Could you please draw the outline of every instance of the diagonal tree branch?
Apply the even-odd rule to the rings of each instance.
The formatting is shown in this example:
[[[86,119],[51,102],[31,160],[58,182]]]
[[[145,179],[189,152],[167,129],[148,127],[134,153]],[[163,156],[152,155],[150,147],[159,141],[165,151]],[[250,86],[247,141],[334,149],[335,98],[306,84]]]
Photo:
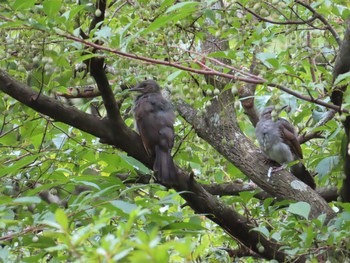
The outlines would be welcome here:
[[[7,74],[4,70],[0,69],[0,90],[17,100],[38,112],[39,112],[52,118],[93,135],[101,139],[101,142],[115,146],[129,153],[129,155],[139,160],[149,167],[152,167],[152,162],[146,153],[142,145],[141,140],[138,134],[125,125],[125,123],[120,118],[117,125],[108,119],[101,119],[97,117],[81,111],[71,106],[67,106],[56,100],[43,94],[40,94],[27,86],[19,82]]]
[[[83,112],[75,108],[63,104],[54,99],[43,94],[40,94],[23,84],[15,80],[4,71],[0,69],[0,90],[33,109],[54,119],[60,121],[101,138],[105,138],[108,130],[107,123],[99,118]],[[96,129],[96,127],[100,127],[100,129]]]
[[[304,184],[297,180],[295,177],[285,170],[274,173],[269,179],[268,174],[269,165],[265,164],[266,160],[264,156],[258,149],[241,131],[236,123],[234,111],[228,107],[223,108],[222,105],[229,105],[227,100],[230,100],[230,95],[224,92],[221,96],[221,101],[213,103],[211,109],[207,109],[207,115],[203,117],[198,116],[197,112],[187,104],[182,101],[178,101],[177,108],[181,116],[189,123],[193,126],[198,135],[210,144],[229,161],[238,168],[251,179],[261,188],[273,196],[283,199],[308,202],[311,207],[310,218],[316,218],[321,214],[326,213],[328,219],[334,217],[334,212],[329,206],[326,201]],[[230,118],[226,118],[219,114],[224,111],[226,116],[233,116]],[[231,143],[222,143],[223,141]]]
[[[104,65],[104,59],[95,57],[89,60],[90,66],[90,72],[95,80],[99,90],[102,96],[103,102],[107,112],[108,119],[113,121],[114,125],[117,123],[122,123],[123,121],[120,114],[118,105],[106,75],[103,67]]]
[[[113,145],[123,150],[133,157],[140,161],[150,168],[152,167],[152,161],[147,155],[142,145],[140,137],[123,123],[118,122],[118,126],[113,127],[108,119],[102,120],[96,117],[80,111],[72,107],[66,106],[50,97],[42,94],[38,97],[38,93],[25,85],[20,83],[11,77],[4,71],[0,69],[0,89],[15,99],[39,112],[49,116],[54,119],[72,126],[99,137],[106,143]],[[196,213],[204,214],[211,220],[216,223],[221,227],[229,234],[260,255],[269,259],[275,259],[285,262],[287,255],[280,251],[280,246],[252,229],[255,225],[251,223],[249,219],[241,215],[219,199],[211,195],[186,172],[177,167],[178,184],[175,188],[187,202]],[[263,252],[259,252],[257,248],[258,242],[266,248]]]

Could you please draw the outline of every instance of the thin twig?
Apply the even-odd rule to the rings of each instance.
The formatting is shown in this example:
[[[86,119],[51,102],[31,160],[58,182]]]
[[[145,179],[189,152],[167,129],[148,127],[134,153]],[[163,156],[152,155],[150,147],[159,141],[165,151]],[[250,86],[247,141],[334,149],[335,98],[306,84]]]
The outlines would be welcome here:
[[[200,69],[196,69],[186,66],[184,66],[178,63],[173,63],[169,61],[160,60],[142,56],[130,53],[126,53],[112,48],[106,47],[93,43],[84,40],[74,36],[61,33],[57,33],[58,35],[77,42],[81,43],[85,45],[99,50],[103,50],[117,55],[122,57],[126,57],[130,59],[143,61],[148,62],[154,64],[163,65],[180,69],[198,74],[209,75],[214,75],[245,82],[249,83],[262,84],[267,81],[264,79],[257,79],[241,77],[236,76],[232,74],[224,73],[213,69],[205,70]]]
[[[331,33],[339,45],[341,44],[341,41],[339,36],[335,30],[330,24],[325,17],[320,14],[312,7],[304,2],[299,0],[295,0],[295,2],[303,6],[313,13],[313,17],[315,17],[321,21],[327,28]]]
[[[317,16],[314,16],[309,19],[305,21],[296,21],[292,20],[286,21],[276,21],[265,18],[261,16],[255,12],[248,8],[244,6],[240,3],[238,2],[236,3],[248,12],[259,19],[259,20],[273,24],[284,25],[293,25],[298,24],[296,25],[308,24],[318,18]]]
[[[340,107],[336,105],[325,102],[317,98],[309,97],[303,95],[299,93],[285,87],[281,85],[273,83],[269,83],[266,85],[277,88],[300,99],[320,105],[330,109],[332,109],[338,112],[350,113],[350,111],[346,109]]]

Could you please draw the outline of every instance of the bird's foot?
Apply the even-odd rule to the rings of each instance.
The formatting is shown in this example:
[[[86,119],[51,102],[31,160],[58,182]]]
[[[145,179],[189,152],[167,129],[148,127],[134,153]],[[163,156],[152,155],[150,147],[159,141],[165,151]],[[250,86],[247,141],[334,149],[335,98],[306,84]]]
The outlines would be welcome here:
[[[269,181],[269,179],[270,179],[273,168],[274,167],[270,167],[268,170],[267,176]]]
[[[270,167],[272,168],[272,172],[277,172],[282,170],[286,168],[285,166],[281,166],[277,167],[273,167],[275,168]]]
[[[270,167],[268,170],[267,176],[269,180],[269,177],[270,179],[272,173],[275,172],[281,171],[282,170],[286,168],[286,166],[284,165],[277,167]]]

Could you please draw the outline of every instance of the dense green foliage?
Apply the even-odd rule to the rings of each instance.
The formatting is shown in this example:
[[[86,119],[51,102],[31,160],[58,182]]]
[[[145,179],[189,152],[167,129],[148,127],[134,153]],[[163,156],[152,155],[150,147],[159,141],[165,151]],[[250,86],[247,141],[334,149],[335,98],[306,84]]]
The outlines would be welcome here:
[[[66,100],[56,94],[68,93],[68,88],[93,84],[93,79],[86,73],[84,60],[104,54],[108,72],[116,98],[124,99],[121,110],[128,126],[134,126],[131,111],[133,98],[120,90],[120,84],[132,85],[145,78],[155,78],[171,95],[172,100],[182,99],[203,113],[213,98],[225,90],[230,90],[235,94],[247,83],[231,81],[221,90],[207,83],[203,75],[157,63],[167,61],[201,70],[203,65],[229,74],[229,70],[209,59],[228,59],[235,68],[247,69],[255,63],[254,73],[273,83],[282,85],[301,94],[329,102],[334,59],[339,47],[333,35],[319,19],[313,26],[305,24],[276,24],[258,19],[241,6],[247,7],[256,14],[273,21],[306,21],[312,17],[311,11],[290,0],[261,2],[244,0],[217,7],[217,1],[192,2],[168,0],[158,1],[112,1],[106,10],[104,22],[88,32],[92,19],[102,11],[89,1],[45,0],[17,0],[0,2],[0,37],[3,47],[0,51],[0,68],[5,70],[12,76],[38,91],[88,112],[94,107],[105,117],[105,111],[100,97]],[[0,231],[0,262],[140,262],[233,262],[224,248],[237,249],[240,245],[215,224],[192,210],[176,192],[157,184],[136,184],[124,182],[119,176],[128,174],[132,177],[152,173],[144,165],[121,151],[99,142],[98,138],[44,116],[1,92],[0,97]],[[221,197],[227,203],[260,225],[255,230],[283,245],[282,249],[292,257],[304,254],[309,255],[311,262],[317,262],[317,256],[330,250],[337,253],[326,256],[333,262],[333,258],[349,260],[350,205],[339,201],[330,204],[339,215],[326,225],[324,216],[308,221],[309,207],[307,203],[273,202],[272,197],[261,201],[253,197],[256,192],[242,192],[238,195]],[[295,124],[301,133],[323,130],[323,138],[313,139],[303,144],[306,167],[318,173],[316,180],[318,187],[333,186],[340,188],[342,183],[342,161],[340,152],[343,135],[340,117],[336,117],[320,127],[316,125],[328,109],[324,107],[301,100],[290,94],[264,84],[256,87],[255,104],[259,109],[269,103],[291,106],[291,114],[283,115]],[[223,183],[238,180],[248,184],[249,179],[198,136],[179,115],[176,123],[175,162],[182,168],[193,171],[201,183]],[[341,37],[344,33],[350,10],[347,1],[319,1],[311,5]],[[77,41],[70,40],[66,36],[79,36],[80,30],[88,34],[89,42],[99,41],[105,47],[124,52],[124,56],[101,50],[97,52]],[[206,57],[200,55],[209,34],[229,43],[229,50],[213,52]],[[235,106],[240,127],[247,136],[255,141],[254,128],[246,116],[237,95]],[[152,63],[132,58],[133,55],[156,59]],[[259,259],[247,258],[245,262],[255,262]],[[348,98],[343,106],[350,110]]]

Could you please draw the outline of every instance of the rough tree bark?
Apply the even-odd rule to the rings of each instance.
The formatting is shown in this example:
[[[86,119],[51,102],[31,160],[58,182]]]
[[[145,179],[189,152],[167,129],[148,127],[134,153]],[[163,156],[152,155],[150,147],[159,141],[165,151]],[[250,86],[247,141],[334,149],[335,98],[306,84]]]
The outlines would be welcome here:
[[[350,202],[350,144],[350,116],[347,116],[343,124],[345,132],[345,138],[343,146],[342,156],[344,160],[344,169],[343,167],[345,177],[343,183],[340,193],[343,202]],[[347,25],[347,29],[345,33],[344,38],[341,45],[336,59],[334,68],[333,73],[333,83],[339,75],[350,71],[350,20]],[[341,106],[343,101],[343,95],[346,90],[347,85],[339,87],[334,87],[332,92],[331,97],[332,102],[336,105]]]
[[[200,116],[197,111],[182,101],[177,101],[177,108],[179,112],[194,128],[198,135],[209,143],[229,161],[237,167],[260,187],[272,196],[284,199],[308,202],[311,206],[310,218],[314,218],[325,213],[329,219],[335,215],[324,199],[306,185],[296,183],[296,178],[286,171],[274,172],[269,179],[267,173],[269,166],[264,164],[265,158],[257,147],[240,130],[233,105],[234,98],[230,92],[223,92],[217,99],[213,99],[212,104],[208,109],[205,116]],[[112,145],[124,151],[151,169],[153,161],[147,155],[142,145],[141,140],[138,134],[125,125],[107,79],[103,66],[103,58],[94,58],[89,61],[90,74],[94,77],[102,96],[107,113],[107,118],[101,119],[63,104],[50,97],[38,93],[27,86],[19,82],[0,69],[0,90],[31,108],[56,120],[62,122],[100,138],[101,142]],[[256,225],[247,218],[243,216],[216,197],[210,194],[194,179],[192,175],[178,167],[177,172],[179,182],[175,189],[179,191],[190,207],[197,213],[205,214],[211,220],[215,222],[234,238],[263,257],[269,259],[275,259],[282,262],[287,260],[287,255],[279,250],[280,245],[264,237],[257,232],[252,230]],[[265,247],[264,252],[259,252],[257,248],[258,243]],[[304,262],[305,258],[299,258],[293,262]],[[344,125],[349,136],[349,126]]]
[[[123,121],[117,116],[113,116],[114,120],[106,119],[101,119],[78,110],[73,107],[67,106],[45,95],[39,94],[35,91],[11,77],[4,71],[0,69],[0,89],[12,97],[35,110],[59,121],[101,138],[103,142],[114,146],[126,152],[131,156],[145,164],[147,167],[152,168],[152,160],[147,155],[142,145],[140,137],[133,131],[127,127]],[[267,239],[259,233],[251,230],[255,227],[249,219],[241,215],[228,206],[219,199],[210,194],[199,184],[194,179],[191,175],[179,168],[176,171],[179,178],[179,184],[175,187],[196,213],[204,214],[210,219],[218,224],[231,236],[238,239],[246,246],[265,258],[283,261],[287,258],[283,252],[279,251],[280,245]],[[103,68],[103,63],[102,59],[94,59],[91,65],[94,71],[93,75],[100,88],[106,77]],[[259,242],[265,247],[265,251],[261,253],[256,249]],[[113,100],[114,97],[106,97],[105,100]],[[108,101],[107,105],[113,105],[114,103]],[[111,88],[104,86],[102,89]]]

